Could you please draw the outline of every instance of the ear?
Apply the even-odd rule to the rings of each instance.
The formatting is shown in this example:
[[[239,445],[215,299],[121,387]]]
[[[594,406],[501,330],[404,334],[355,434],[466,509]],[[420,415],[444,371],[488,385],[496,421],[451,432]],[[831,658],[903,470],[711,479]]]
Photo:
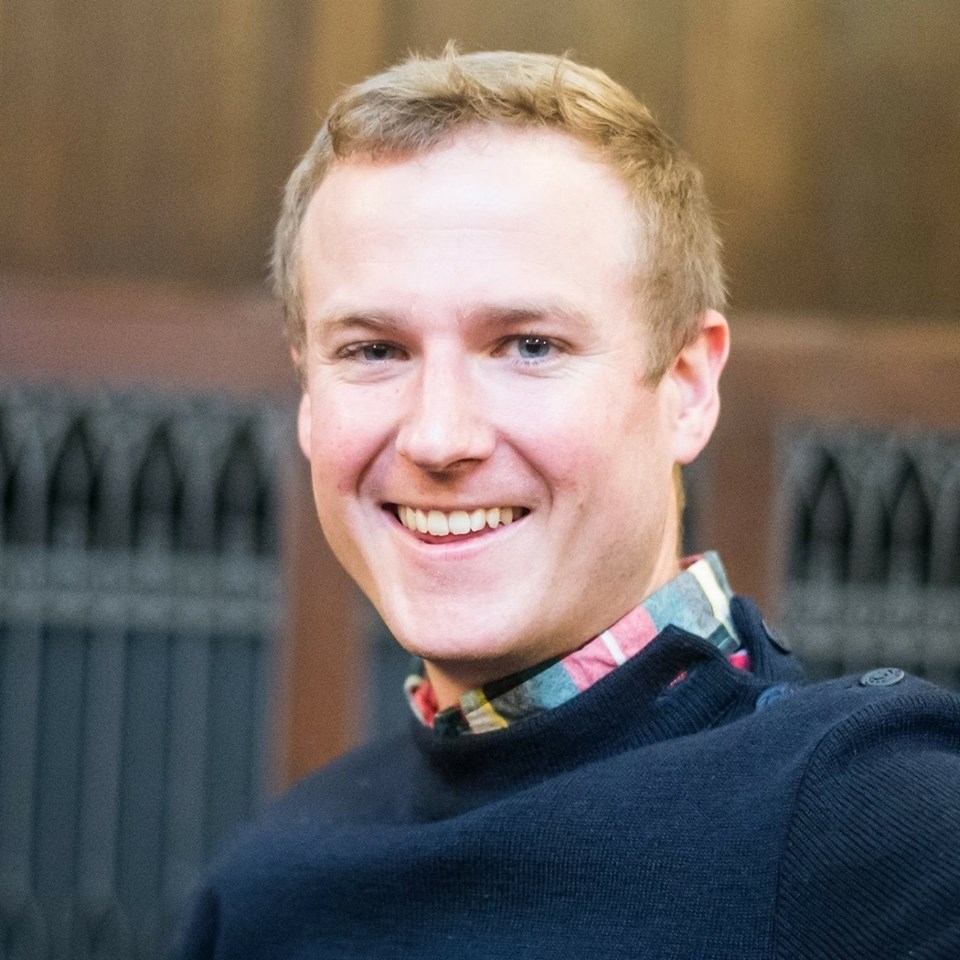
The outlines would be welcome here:
[[[717,311],[709,310],[705,313],[699,335],[679,352],[665,375],[671,385],[675,405],[672,412],[672,444],[673,458],[676,463],[686,464],[694,460],[706,445],[716,425],[720,408],[718,383],[729,352],[730,335],[726,319]]]
[[[299,446],[305,457],[310,461],[311,455],[312,409],[311,399],[308,392],[304,389],[299,405],[297,419],[297,433]]]

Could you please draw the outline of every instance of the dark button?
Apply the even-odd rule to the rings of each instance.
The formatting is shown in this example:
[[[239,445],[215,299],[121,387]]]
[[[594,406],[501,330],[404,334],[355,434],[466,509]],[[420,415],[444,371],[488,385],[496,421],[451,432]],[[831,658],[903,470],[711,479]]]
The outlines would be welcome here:
[[[755,707],[756,711],[761,711],[789,695],[792,691],[792,684],[779,684],[768,688],[762,691],[756,700]]]
[[[905,672],[898,668],[887,667],[872,670],[867,672],[860,677],[859,684],[863,686],[881,687],[894,685],[902,681],[905,676]]]
[[[768,639],[781,653],[790,653],[791,649],[791,645],[781,632],[772,627],[766,620],[762,620],[762,625]]]

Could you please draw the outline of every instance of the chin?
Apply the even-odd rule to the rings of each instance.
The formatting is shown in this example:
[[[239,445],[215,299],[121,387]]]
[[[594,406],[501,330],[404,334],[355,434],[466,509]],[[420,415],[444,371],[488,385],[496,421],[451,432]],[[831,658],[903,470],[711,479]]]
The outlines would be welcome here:
[[[399,644],[410,653],[432,663],[438,664],[471,666],[503,664],[503,670],[481,678],[480,683],[500,677],[530,664],[522,654],[526,646],[517,643],[518,627],[502,621],[497,624],[486,622],[482,624],[464,622],[464,618],[449,613],[432,615],[421,619],[393,620],[387,611],[384,619]],[[456,628],[444,629],[443,624],[456,624]]]
[[[508,659],[516,653],[515,646],[504,642],[501,634],[493,637],[483,634],[478,635],[468,632],[459,632],[454,638],[448,634],[437,636],[421,633],[417,635],[405,634],[400,636],[394,635],[402,647],[412,654],[432,663],[447,663],[478,664]]]

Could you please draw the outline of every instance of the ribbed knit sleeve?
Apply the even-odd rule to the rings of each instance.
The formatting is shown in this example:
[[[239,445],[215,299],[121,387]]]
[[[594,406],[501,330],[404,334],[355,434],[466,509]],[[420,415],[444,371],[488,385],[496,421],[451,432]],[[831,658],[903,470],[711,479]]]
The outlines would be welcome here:
[[[901,687],[884,692],[829,731],[816,747],[800,785],[780,866],[775,957],[831,960],[863,958],[914,958],[918,960],[957,960],[960,956],[960,709],[957,698],[910,679]]]

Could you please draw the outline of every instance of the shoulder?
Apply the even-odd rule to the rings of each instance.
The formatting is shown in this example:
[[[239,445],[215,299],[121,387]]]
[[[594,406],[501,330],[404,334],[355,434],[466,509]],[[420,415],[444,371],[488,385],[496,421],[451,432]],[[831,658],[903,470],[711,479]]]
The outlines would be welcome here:
[[[960,950],[960,728],[960,697],[898,671],[875,671],[801,689],[783,705],[782,722],[789,726],[791,716],[808,716],[807,729],[816,733],[797,790],[781,861],[778,889],[778,943],[784,956],[905,956],[954,957]]]
[[[798,810],[829,810],[834,817],[846,810],[862,824],[875,814],[896,817],[922,806],[935,806],[949,795],[938,792],[941,786],[955,797],[960,784],[960,696],[891,668],[813,685],[799,691],[784,713],[783,721],[789,729],[791,715],[807,714],[811,748],[798,790]],[[953,802],[946,813],[957,815],[960,824],[960,804]]]
[[[922,717],[938,717],[948,730],[954,729],[960,714],[960,694],[946,690],[897,668],[876,668],[862,673],[819,682],[787,682],[768,685],[761,691],[756,704],[757,713],[764,713],[773,707],[785,713],[777,717],[777,722],[786,721],[788,717],[819,720],[822,733],[835,737],[856,736],[861,724],[867,723],[872,735],[876,734],[873,723],[883,717],[909,725]]]

